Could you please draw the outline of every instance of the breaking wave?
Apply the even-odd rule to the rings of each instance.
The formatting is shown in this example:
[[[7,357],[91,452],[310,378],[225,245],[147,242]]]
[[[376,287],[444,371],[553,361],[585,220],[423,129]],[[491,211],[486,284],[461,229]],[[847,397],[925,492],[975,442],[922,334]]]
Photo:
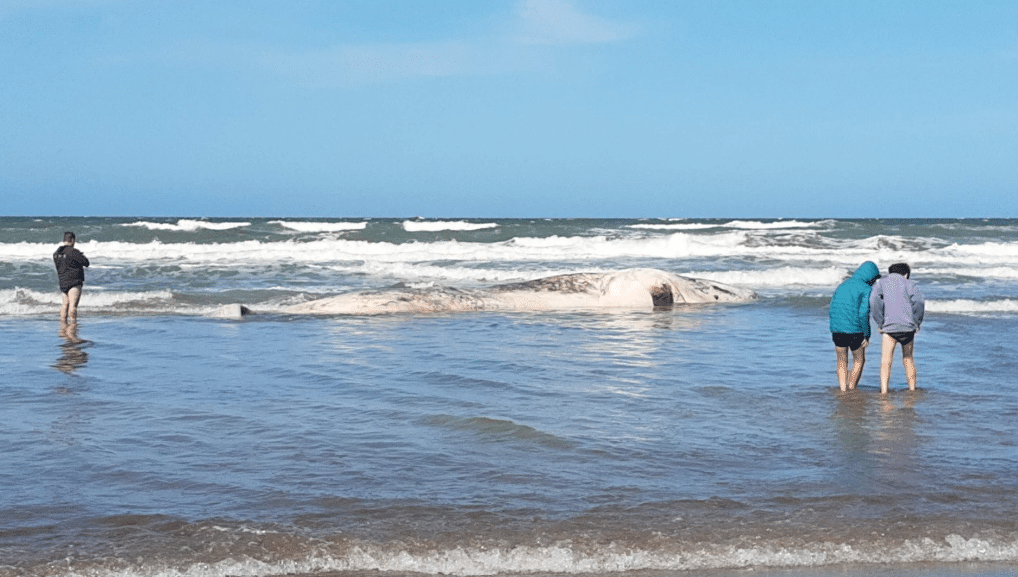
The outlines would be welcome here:
[[[204,229],[207,230],[228,230],[250,226],[251,222],[211,222],[202,220],[186,219],[181,219],[174,223],[164,223],[144,221],[123,224],[120,226],[131,227],[139,227],[146,228],[150,230],[158,230],[192,232]]]
[[[787,264],[808,263],[835,263],[852,269],[865,259],[881,263],[909,261],[917,273],[926,268],[954,275],[1018,278],[1018,243],[989,243],[937,246],[928,241],[879,237],[850,241],[762,237],[748,231],[731,231],[709,235],[675,233],[645,238],[594,236],[519,237],[499,242],[473,242],[450,240],[399,243],[326,238],[304,241],[290,240],[281,242],[248,240],[226,243],[173,243],[154,240],[144,243],[91,240],[77,244],[94,262],[147,261],[204,263],[325,262],[374,260],[380,262],[472,261],[549,261],[636,258],[672,259],[717,257],[783,261]],[[50,258],[55,245],[23,243],[0,243],[0,262],[40,262]],[[339,224],[331,225],[334,232],[343,230]]]
[[[408,221],[402,222],[402,228],[408,232],[427,232],[450,231],[470,231],[494,228],[498,227],[498,224],[493,222],[481,223],[474,223],[463,221]]]
[[[926,305],[926,311],[934,313],[967,314],[974,314],[978,315],[1007,313],[1012,314],[1018,313],[1018,300],[1012,299],[989,299],[985,300],[963,299],[953,299],[949,300],[927,300]]]
[[[107,291],[86,287],[79,309],[86,314],[170,314],[203,315],[215,310],[216,306],[211,304],[207,305],[189,304],[177,301],[171,291],[165,290],[131,292],[127,291]],[[12,289],[0,289],[0,316],[26,316],[58,313],[62,302],[62,295],[57,291],[43,292],[17,287]]]
[[[269,224],[278,224],[284,228],[300,232],[310,233],[317,232],[341,232],[355,230],[364,230],[367,225],[367,221],[359,222],[326,222],[304,221],[287,221],[277,220],[275,221],[269,221]]]
[[[297,576],[337,572],[471,576],[545,574],[577,574],[600,575],[642,571],[694,571],[777,567],[794,568],[857,564],[1007,562],[1018,561],[1018,542],[1004,538],[980,535],[969,537],[951,533],[942,539],[916,538],[896,543],[857,541],[851,543],[823,542],[792,544],[780,541],[758,540],[753,543],[676,543],[664,538],[647,546],[632,546],[614,541],[598,542],[579,536],[545,545],[465,542],[442,547],[426,544],[380,543],[358,540],[319,540],[265,531],[249,531],[211,559],[150,562],[111,558],[86,561],[75,559],[29,568],[36,577],[171,577],[204,577],[293,575]],[[0,577],[13,577],[24,573],[0,566]]]

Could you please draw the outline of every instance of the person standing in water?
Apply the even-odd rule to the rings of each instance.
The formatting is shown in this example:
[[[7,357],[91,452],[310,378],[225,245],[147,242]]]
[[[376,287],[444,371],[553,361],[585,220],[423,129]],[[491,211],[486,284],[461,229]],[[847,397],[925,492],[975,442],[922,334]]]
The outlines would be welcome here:
[[[869,343],[870,333],[870,296],[871,288],[875,281],[880,278],[879,268],[872,261],[867,261],[860,265],[853,275],[838,286],[833,294],[829,308],[830,329],[836,350],[837,364],[836,370],[841,392],[854,389],[858,386],[865,363],[865,350]],[[853,366],[850,375],[848,368],[848,350],[852,351]]]
[[[917,374],[913,356],[914,346],[914,338],[924,318],[925,300],[915,281],[910,280],[910,266],[905,263],[897,263],[889,267],[889,275],[880,280],[874,287],[870,297],[871,315],[883,336],[881,344],[882,350],[880,375],[881,393],[888,393],[891,368],[895,347],[899,342],[902,346],[902,358],[909,390],[916,390]]]
[[[53,256],[58,276],[60,290],[63,294],[63,302],[60,315],[62,323],[75,322],[77,318],[77,309],[85,279],[84,268],[90,265],[88,258],[80,251],[74,248],[76,238],[74,232],[65,232],[62,245],[57,249]]]

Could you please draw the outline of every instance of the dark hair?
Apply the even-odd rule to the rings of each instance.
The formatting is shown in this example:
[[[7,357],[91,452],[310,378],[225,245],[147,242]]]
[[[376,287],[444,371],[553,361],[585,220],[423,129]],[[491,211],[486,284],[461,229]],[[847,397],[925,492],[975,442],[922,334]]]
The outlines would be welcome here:
[[[70,243],[75,241],[76,239],[75,234],[69,231],[64,233],[63,242],[66,243]]]
[[[908,264],[904,263],[897,263],[890,266],[888,270],[891,275],[896,273],[906,277],[910,276],[910,268]]]

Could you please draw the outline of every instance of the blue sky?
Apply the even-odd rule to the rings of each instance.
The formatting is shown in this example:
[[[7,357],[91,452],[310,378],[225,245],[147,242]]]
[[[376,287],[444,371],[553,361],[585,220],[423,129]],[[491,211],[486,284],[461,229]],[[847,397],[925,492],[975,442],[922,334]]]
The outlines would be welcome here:
[[[1018,1],[978,1],[560,0],[480,1],[436,0],[0,0],[0,211],[2,215],[585,217],[1018,217]]]

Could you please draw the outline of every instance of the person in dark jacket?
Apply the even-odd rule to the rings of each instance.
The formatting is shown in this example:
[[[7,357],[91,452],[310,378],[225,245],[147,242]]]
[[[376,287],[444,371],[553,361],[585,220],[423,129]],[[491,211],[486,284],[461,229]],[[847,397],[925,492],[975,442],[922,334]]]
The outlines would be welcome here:
[[[88,258],[80,251],[74,248],[76,238],[74,232],[65,232],[63,244],[56,251],[53,256],[58,276],[60,290],[63,294],[63,302],[61,310],[61,320],[65,325],[69,319],[72,323],[77,320],[77,309],[85,279],[84,268],[90,265]]]
[[[881,346],[882,350],[880,376],[882,394],[888,392],[894,350],[899,342],[902,346],[902,358],[909,390],[915,390],[917,378],[913,354],[914,348],[914,339],[924,318],[925,300],[915,281],[910,280],[910,266],[905,263],[897,263],[889,267],[889,275],[883,278],[874,286],[870,299],[871,315],[882,336]]]
[[[865,362],[865,350],[869,343],[870,333],[870,293],[872,285],[880,276],[878,266],[869,260],[860,265],[853,275],[838,286],[833,294],[829,309],[830,328],[835,346],[837,359],[837,375],[841,391],[855,389],[860,381]],[[848,369],[848,351],[852,350],[853,366],[850,375]]]

